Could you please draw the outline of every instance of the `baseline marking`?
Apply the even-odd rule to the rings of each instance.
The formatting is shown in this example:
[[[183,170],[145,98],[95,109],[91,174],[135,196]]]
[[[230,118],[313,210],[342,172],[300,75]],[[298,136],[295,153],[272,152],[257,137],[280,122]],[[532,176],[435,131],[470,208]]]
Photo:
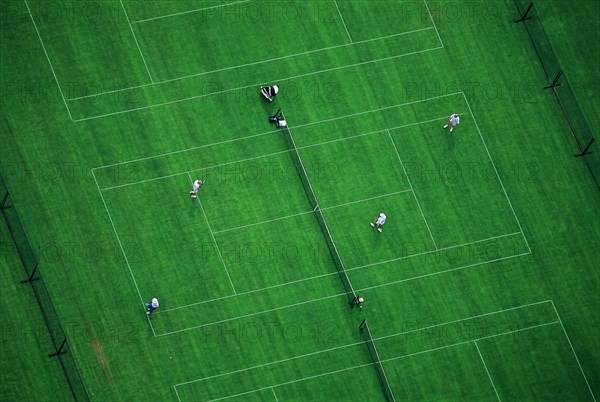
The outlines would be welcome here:
[[[336,45],[327,47],[274,58],[217,69],[159,81],[151,83],[134,86],[77,97],[69,98],[69,101],[95,97],[113,93],[142,88],[148,86],[159,85],[167,83],[196,77],[230,70],[245,67],[247,67],[274,61],[278,61],[309,54],[319,52],[375,41],[382,40],[428,30],[433,29],[433,27],[427,27],[410,31],[393,34],[376,38],[368,39],[347,44]],[[327,71],[334,71],[341,68],[351,67],[355,65],[350,65],[346,66],[342,66],[301,75],[270,81],[283,81]],[[202,95],[204,96],[193,97],[193,99],[200,97],[207,96],[260,85],[265,83],[260,83],[243,87]],[[355,64],[358,65],[389,59],[386,58],[382,59],[376,59],[361,63]],[[393,58],[402,57],[406,55],[414,54],[414,52],[390,57]],[[417,53],[424,51],[439,49],[439,48],[428,49],[416,52]]]
[[[483,364],[488,377],[491,383],[495,393],[499,402],[501,402],[501,398],[500,398],[494,383],[492,379],[489,371],[484,359],[478,346],[477,341],[473,341],[481,360]]]
[[[427,220],[424,214],[419,201],[414,190],[412,183],[401,158],[398,150],[389,130],[386,131],[392,144],[399,161],[402,167],[402,169],[407,179],[415,200],[419,209],[421,215],[429,233],[432,241],[436,250],[439,248],[434,238],[431,230]]]
[[[238,294],[233,283],[230,275],[221,253],[210,224],[201,202],[199,198],[195,198],[201,210],[205,221],[207,225],[213,241],[220,260],[223,266],[228,279],[233,291],[234,295]],[[188,176],[191,183],[193,186],[194,181],[188,172]]]
[[[351,45],[353,43],[352,39],[346,24],[343,17],[336,0],[334,0],[334,3],[339,15],[341,21],[349,39]]]
[[[531,249],[526,237],[524,233],[520,222],[515,212],[514,208],[505,188],[495,164],[492,158],[488,148],[476,120],[469,103],[464,92],[461,92],[464,99],[467,105],[470,114],[473,118],[474,123],[487,154],[490,161],[495,172],[497,178],[501,186],[509,205],[515,219],[523,236],[525,242],[530,253],[531,253]]]
[[[581,365],[578,357],[575,351],[572,343],[569,337],[563,324],[559,314],[553,301],[551,301],[552,305],[557,317],[561,327],[566,337],[572,352],[576,360],[580,370],[587,385],[589,391],[594,401],[596,401],[596,398],[593,392],[589,383],[586,375]]]
[[[138,50],[143,61],[146,70],[150,79],[151,83],[155,83],[152,77],[145,59],[137,39],[130,21],[128,15],[128,14],[123,4],[122,0],[119,0],[128,23],[130,30],[132,34]]]
[[[74,121],[69,108],[65,97],[56,75],[55,71],[51,62],[47,51],[43,42],[36,23],[26,0],[23,0],[26,6],[37,35],[51,70],[67,111],[70,119]]]
[[[250,1],[251,0],[243,0],[230,3],[212,6],[197,9],[165,15],[138,20],[130,22],[133,24],[137,23],[141,23],[156,20],[166,18],[187,14],[192,13],[203,11],[216,8],[225,7]]]
[[[145,307],[145,303],[134,275],[127,256],[125,252],[113,220],[107,206],[106,202],[100,189],[93,170],[92,169],[92,174],[101,198],[103,204],[108,216],[111,225],[114,233],[116,237],[118,244],[124,258],[135,287],[143,307],[144,312],[146,311]],[[147,319],[150,325],[153,335],[156,336],[156,333],[153,326],[149,315],[147,315]]]

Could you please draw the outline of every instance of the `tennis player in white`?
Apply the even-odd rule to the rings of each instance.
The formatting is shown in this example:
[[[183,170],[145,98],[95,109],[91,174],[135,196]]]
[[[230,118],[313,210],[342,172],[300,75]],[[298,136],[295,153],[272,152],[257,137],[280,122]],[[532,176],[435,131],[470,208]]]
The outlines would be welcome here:
[[[190,189],[190,194],[191,198],[197,198],[197,195],[198,191],[203,184],[204,183],[200,180],[195,180],[193,184],[193,186],[191,190]]]
[[[382,228],[386,221],[387,217],[383,212],[381,212],[375,223],[370,223],[370,226],[377,229],[379,233],[382,233]]]
[[[155,310],[159,308],[159,302],[157,298],[152,298],[152,300],[148,303],[146,303],[146,307],[147,309],[146,314],[148,315],[152,314]]]
[[[450,132],[453,132],[454,128],[459,124],[460,124],[460,118],[458,114],[453,114],[449,117],[448,121],[443,127],[445,130],[449,125],[453,126],[450,128]]]

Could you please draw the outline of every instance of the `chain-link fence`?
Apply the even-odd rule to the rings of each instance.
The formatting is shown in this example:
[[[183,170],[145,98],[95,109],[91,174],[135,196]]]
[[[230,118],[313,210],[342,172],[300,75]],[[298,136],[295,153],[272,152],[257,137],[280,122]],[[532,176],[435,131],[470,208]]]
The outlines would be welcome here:
[[[50,297],[48,290],[38,269],[38,261],[34,253],[15,206],[13,200],[1,174],[0,175],[0,211],[6,222],[9,231],[13,239],[25,271],[26,278],[21,282],[32,287],[34,293],[53,344],[53,351],[47,356],[59,359],[75,401],[89,401],[89,396],[86,390],[70,348],[66,335]]]
[[[577,100],[576,96],[563,71],[554,52],[551,44],[547,36],[537,9],[533,3],[527,0],[513,0],[519,12],[519,17],[515,22],[523,24],[546,75],[547,80],[543,89],[555,97],[569,126],[570,132],[580,151],[576,156],[581,162],[585,163],[596,185],[600,191],[600,151],[591,128]]]

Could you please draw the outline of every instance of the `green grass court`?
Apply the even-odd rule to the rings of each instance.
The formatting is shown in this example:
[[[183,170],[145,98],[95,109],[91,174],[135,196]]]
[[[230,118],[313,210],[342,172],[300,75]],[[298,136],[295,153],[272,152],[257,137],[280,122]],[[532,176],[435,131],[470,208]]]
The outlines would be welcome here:
[[[69,341],[70,350],[91,401],[382,401],[386,399],[358,325],[365,319],[395,401],[595,401],[600,394],[599,303],[600,214],[598,189],[581,158],[554,96],[542,90],[546,79],[523,25],[511,22],[519,15],[513,1],[351,0],[257,1],[126,0],[80,1],[8,0],[1,5],[2,134],[0,168],[39,262],[39,267]],[[0,219],[2,263],[0,400],[74,400],[58,359],[46,357],[53,348],[31,288],[19,283],[25,275],[5,221]],[[548,36],[594,133],[598,135],[600,34],[598,2],[537,1]],[[365,299],[362,309],[351,308],[328,242],[332,242],[354,291]],[[275,83],[282,89],[272,104],[259,96],[258,87]],[[281,107],[289,129],[275,128],[267,119]],[[368,225],[381,211],[389,217],[381,235]],[[458,113],[462,121],[452,134],[442,128],[451,113]],[[188,193],[194,179],[207,179],[195,200]],[[153,297],[159,298],[161,307],[148,317],[144,306]],[[310,186],[295,167],[298,155]]]

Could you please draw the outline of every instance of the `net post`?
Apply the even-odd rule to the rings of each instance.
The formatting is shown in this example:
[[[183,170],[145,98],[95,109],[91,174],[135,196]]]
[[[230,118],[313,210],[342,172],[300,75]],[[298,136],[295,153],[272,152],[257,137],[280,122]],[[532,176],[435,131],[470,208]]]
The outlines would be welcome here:
[[[575,156],[573,157],[583,157],[592,153],[593,152],[588,152],[588,151],[591,146],[595,141],[595,138],[592,138],[586,147],[581,153],[573,155]]]
[[[63,350],[65,345],[67,341],[67,338],[65,337],[62,342],[60,346],[56,352],[49,354],[48,355],[49,358],[56,357],[66,353],[66,352],[67,351]]]
[[[361,323],[360,323],[358,327],[361,332],[363,331],[366,323],[366,319],[363,319]]]
[[[532,18],[532,17],[528,15],[530,11],[533,6],[533,2],[530,2],[530,3],[527,9],[523,15],[518,19],[514,21],[515,23],[524,22],[524,21]]]
[[[552,82],[547,85],[543,88],[544,90],[552,88],[560,87],[563,84],[559,83],[558,82],[558,81],[561,77],[563,73],[563,70],[559,70],[559,71]]]

